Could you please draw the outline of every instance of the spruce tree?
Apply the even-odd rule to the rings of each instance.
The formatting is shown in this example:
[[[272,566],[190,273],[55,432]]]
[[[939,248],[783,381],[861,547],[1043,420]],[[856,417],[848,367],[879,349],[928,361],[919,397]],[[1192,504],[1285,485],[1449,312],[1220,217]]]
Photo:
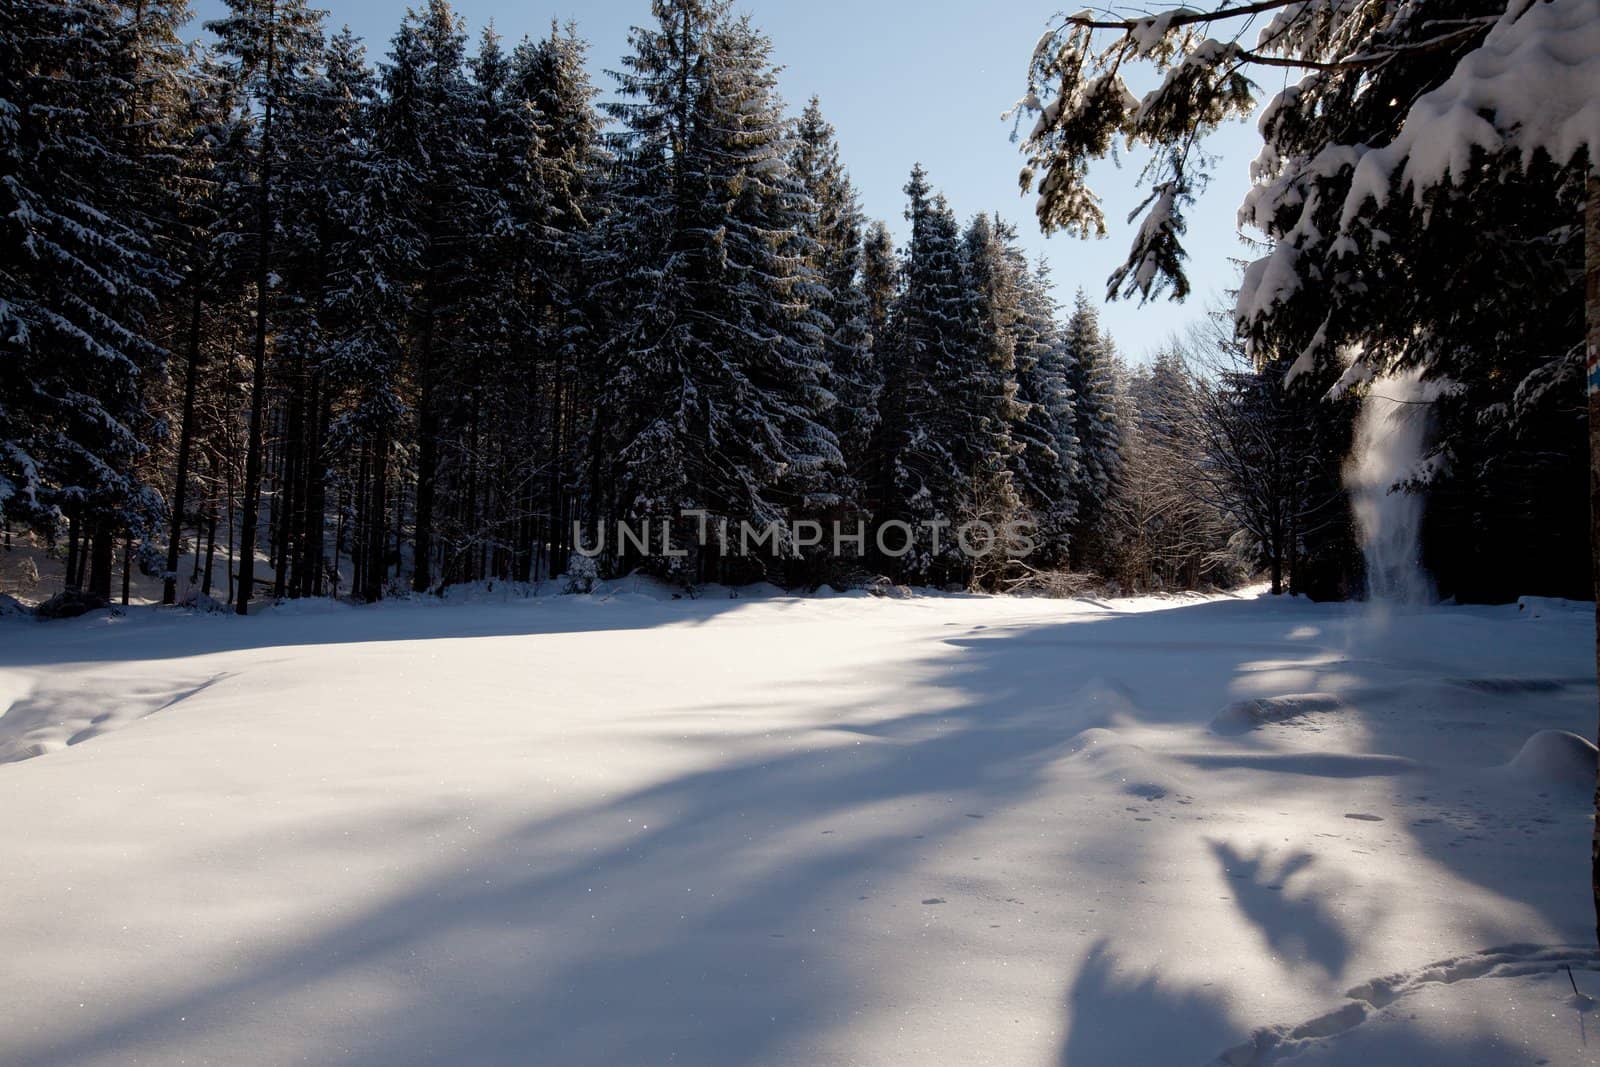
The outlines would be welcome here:
[[[536,562],[532,544],[538,537],[534,501],[542,495],[546,512],[543,535],[546,573],[554,574],[571,553],[572,526],[587,486],[583,455],[586,442],[598,439],[598,346],[608,315],[592,256],[595,226],[605,213],[604,173],[609,163],[601,142],[601,119],[595,107],[596,91],[585,68],[587,46],[570,24],[563,31],[553,24],[547,37],[520,45],[513,59],[519,95],[536,110],[540,131],[540,164],[546,208],[538,240],[539,254],[529,270],[530,299],[538,314],[539,342],[547,365],[548,389],[543,479],[531,483],[514,557],[514,573],[526,581]]]
[[[610,109],[627,127],[616,143],[621,168],[608,247],[621,258],[621,285],[633,308],[606,346],[611,371],[601,405],[618,419],[610,454],[618,518],[669,520],[677,509],[698,508],[733,522],[781,523],[788,514],[837,506],[842,456],[823,418],[833,399],[827,388],[824,319],[806,300],[823,282],[796,248],[815,206],[784,163],[789,145],[776,91],[769,42],[746,21],[727,18],[724,5],[688,0],[657,0],[657,27],[635,30],[621,85],[625,99]],[[698,563],[676,572],[691,580]]]
[[[348,501],[353,593],[370,602],[382,597],[389,566],[388,509],[395,450],[402,440],[408,406],[402,357],[409,292],[405,284],[417,253],[415,233],[406,225],[410,174],[379,150],[376,140],[380,107],[377,83],[358,40],[345,29],[331,39],[326,78],[336,131],[324,172],[329,193],[327,246],[330,271],[320,295],[323,342],[315,358],[332,406],[327,432],[329,455],[345,457],[337,484]],[[343,549],[343,523],[335,536],[335,558]]]
[[[1069,383],[1074,365],[1055,318],[1056,308],[1045,265],[1029,270],[1018,249],[1011,247],[1021,293],[1015,356],[1019,400],[1025,410],[1011,430],[1020,448],[1013,463],[1020,492],[1037,526],[1040,547],[1037,565],[1052,566],[1064,564],[1077,510],[1075,489],[1081,478],[1073,390]]]
[[[1099,325],[1098,312],[1080,289],[1065,329],[1065,346],[1070,368],[1068,382],[1074,397],[1074,432],[1079,446],[1080,474],[1076,490],[1079,543],[1074,549],[1074,562],[1080,566],[1104,563],[1108,538],[1105,523],[1123,478],[1123,430],[1118,403],[1117,372],[1114,351]]]
[[[884,361],[885,378],[878,440],[879,520],[906,522],[918,531],[914,550],[899,559],[898,566],[909,579],[926,580],[934,575],[935,564],[955,566],[955,554],[949,536],[926,524],[953,523],[954,506],[969,483],[970,426],[964,405],[969,398],[958,390],[969,382],[977,339],[977,308],[966,267],[959,228],[944,197],[934,194],[923,167],[916,165],[905,188],[908,199],[906,214],[912,230],[903,268],[903,288],[892,314],[892,345]]]
[[[874,358],[871,310],[862,277],[864,220],[856,193],[843,164],[833,127],[824,119],[818,98],[812,97],[796,123],[796,140],[789,163],[817,209],[806,231],[811,243],[813,268],[824,284],[811,295],[810,305],[827,317],[827,348],[831,385],[837,401],[831,410],[829,424],[838,439],[852,478],[848,493],[854,503],[862,492],[854,482],[863,470],[877,420],[876,403],[882,380]]]
[[[237,280],[227,248],[228,221],[223,193],[228,181],[225,160],[243,155],[237,146],[248,124],[240,117],[231,80],[208,58],[201,59],[181,80],[181,97],[172,104],[184,116],[178,121],[184,137],[177,145],[176,204],[168,232],[171,263],[179,282],[171,291],[166,310],[175,357],[181,350],[183,382],[175,420],[178,437],[171,493],[168,499],[168,543],[163,579],[163,604],[176,603],[179,559],[184,527],[191,518],[191,484],[200,432],[200,405],[207,344],[213,323],[207,319],[208,306],[219,303]],[[197,544],[201,519],[195,516]]]
[[[147,329],[147,319],[171,276],[142,207],[146,161],[135,156],[136,132],[147,112],[132,106],[126,78],[141,71],[142,36],[119,22],[117,8],[98,4],[61,4],[26,0],[8,6],[0,24],[0,150],[6,180],[0,183],[0,422],[0,514],[50,530],[65,516],[75,541],[90,544],[90,591],[109,597],[113,535],[149,516],[155,503],[136,465],[150,433],[142,380],[165,356]],[[84,572],[74,553],[68,576],[81,583]]]
[[[882,220],[874,220],[867,228],[862,242],[861,287],[866,304],[865,310],[869,331],[872,337],[875,362],[879,362],[878,355],[886,349],[889,328],[890,310],[897,296],[900,279],[900,266],[888,226]],[[878,369],[881,379],[882,371],[881,365]]]
[[[218,39],[217,52],[226,59],[243,100],[260,114],[255,129],[252,181],[254,206],[253,226],[249,236],[255,290],[250,397],[242,507],[239,583],[235,610],[246,615],[253,592],[263,458],[263,438],[266,407],[268,350],[275,304],[273,291],[279,280],[275,247],[280,176],[289,164],[278,137],[278,124],[286,119],[322,47],[321,16],[299,0],[228,0],[229,16],[205,24]]]
[[[405,345],[415,392],[416,454],[412,588],[420,593],[434,587],[442,455],[448,434],[459,431],[463,380],[456,372],[464,367],[471,340],[468,318],[481,239],[497,207],[478,179],[485,161],[475,128],[478,116],[466,67],[466,35],[460,19],[445,0],[432,0],[419,12],[409,12],[392,42],[388,62],[381,67],[385,101],[379,124],[379,149],[395,167],[403,188],[404,219],[413,255],[403,276],[410,291],[411,322]]]

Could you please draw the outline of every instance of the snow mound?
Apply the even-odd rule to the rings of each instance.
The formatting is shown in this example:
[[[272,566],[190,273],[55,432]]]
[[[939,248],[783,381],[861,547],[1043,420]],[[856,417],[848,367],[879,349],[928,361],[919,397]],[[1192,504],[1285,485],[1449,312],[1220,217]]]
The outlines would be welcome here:
[[[1578,613],[1588,614],[1594,612],[1595,608],[1592,602],[1577,601],[1550,597],[1523,596],[1518,598],[1517,609],[1520,617],[1535,619],[1550,616],[1554,617],[1567,616]]]
[[[1087,727],[1117,727],[1137,723],[1141,717],[1141,711],[1130,689],[1116,680],[1094,675],[1077,689],[1065,704],[1064,710],[1084,731],[1083,737],[1092,732]]]
[[[1594,784],[1597,770],[1597,748],[1589,740],[1574,733],[1560,730],[1544,730],[1533,734],[1506,767],[1510,770],[1544,781],[1566,782],[1587,786]]]
[[[347,602],[321,597],[306,597],[308,598],[285,599],[268,604],[251,614],[268,615],[279,617],[295,617],[328,615],[353,610],[355,606]]]
[[[1081,732],[1069,744],[1069,762],[1085,768],[1097,778],[1113,786],[1125,794],[1149,800],[1159,800],[1171,795],[1185,795],[1186,781],[1179,775],[1175,774],[1163,760],[1139,745],[1126,741],[1114,730],[1095,726]]]
[[[12,708],[26,701],[33,689],[31,681],[19,672],[0,671],[0,720],[3,720]],[[0,729],[4,729],[6,724],[0,724]]]
[[[489,579],[453,584],[444,588],[437,597],[440,602],[454,604],[504,603],[535,598],[540,594],[540,583]]]
[[[195,675],[174,680],[149,681],[114,672],[30,678],[21,672],[0,672],[0,765],[32,759],[74,746],[172,707],[205,690],[227,675]]]
[[[202,592],[197,588],[191,588],[181,597],[177,599],[176,606],[205,614],[228,614],[232,609],[231,605],[218,600]]]
[[[1338,698],[1328,694],[1309,693],[1305,694],[1290,694],[1237,701],[1224,708],[1210,723],[1211,733],[1226,735],[1246,733],[1268,723],[1282,723],[1302,718],[1308,715],[1338,711],[1345,705]]]

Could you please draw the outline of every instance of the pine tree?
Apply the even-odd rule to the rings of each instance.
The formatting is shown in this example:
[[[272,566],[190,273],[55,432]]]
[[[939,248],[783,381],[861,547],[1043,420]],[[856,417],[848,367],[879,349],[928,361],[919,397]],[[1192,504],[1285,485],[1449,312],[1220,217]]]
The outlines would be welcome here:
[[[1080,541],[1074,549],[1074,563],[1081,566],[1104,554],[1107,536],[1103,526],[1123,480],[1123,429],[1118,405],[1117,368],[1113,347],[1100,329],[1097,311],[1080,289],[1065,330],[1065,344],[1070,370],[1067,381],[1074,398],[1074,432],[1079,446],[1080,476],[1076,491]]]
[[[1025,264],[1012,246],[1016,232],[997,218],[981,214],[972,220],[963,236],[965,268],[975,314],[973,342],[960,377],[943,385],[942,394],[957,399],[967,425],[960,451],[968,479],[961,510],[965,515],[982,519],[997,529],[1024,516],[1024,503],[1014,483],[1014,465],[1023,448],[1013,437],[1014,427],[1027,416],[1029,406],[1018,398],[1017,350],[1024,323]],[[999,577],[991,565],[987,580]],[[981,516],[976,510],[981,500]]]
[[[380,104],[377,85],[360,44],[347,29],[331,38],[326,74],[333,151],[323,168],[328,196],[326,247],[330,271],[319,295],[322,344],[316,355],[316,368],[328,386],[327,453],[345,458],[335,486],[347,501],[353,593],[370,603],[382,597],[389,564],[387,515],[395,449],[402,437],[408,408],[402,354],[409,294],[404,282],[417,254],[416,234],[406,225],[410,174],[380,151],[376,141]],[[343,547],[345,522],[335,528],[335,563]]]
[[[864,220],[856,193],[843,164],[833,127],[824,119],[818,99],[813,96],[798,120],[790,165],[817,209],[806,231],[812,247],[812,267],[823,282],[809,302],[828,319],[827,351],[831,387],[837,399],[828,422],[838,439],[849,471],[856,477],[863,471],[877,420],[876,405],[882,379],[874,357],[871,309],[862,282]],[[854,503],[862,490],[852,483],[847,492]]]
[[[0,358],[0,513],[50,530],[65,514],[76,544],[90,544],[90,592],[109,597],[113,535],[147,520],[156,503],[136,467],[148,430],[142,380],[165,356],[145,327],[170,274],[151,228],[130,198],[144,188],[142,162],[133,152],[134,135],[145,112],[132,107],[126,78],[150,69],[140,64],[141,33],[130,34],[110,5],[25,2],[8,5],[0,24],[0,159],[6,177],[0,188]],[[84,579],[75,555],[68,577]]]
[[[571,532],[585,487],[583,452],[588,441],[597,439],[598,346],[609,311],[595,293],[600,287],[590,256],[596,223],[605,215],[604,173],[609,164],[601,143],[601,120],[593,104],[597,93],[585,69],[587,47],[570,24],[563,33],[553,23],[548,37],[519,46],[513,61],[520,95],[536,109],[541,133],[540,157],[547,208],[540,239],[540,253],[530,279],[549,373],[543,485],[529,484],[529,503],[515,555],[515,574],[526,581],[535,566],[534,500],[542,489],[547,514],[544,533],[545,571],[553,575],[572,553]]]
[[[1028,270],[1018,250],[1013,247],[1021,292],[1015,359],[1019,399],[1026,411],[1014,424],[1012,433],[1020,447],[1014,467],[1021,494],[1036,523],[1040,545],[1038,563],[1047,566],[1064,565],[1077,512],[1075,490],[1082,477],[1073,392],[1069,382],[1076,368],[1055,318],[1056,310],[1046,267]]]
[[[254,329],[246,462],[243,487],[240,574],[236,605],[237,613],[246,615],[253,592],[263,454],[263,434],[266,409],[268,351],[273,319],[277,261],[274,247],[280,174],[289,163],[277,138],[279,125],[300,91],[322,46],[320,15],[307,8],[302,0],[228,0],[230,16],[205,24],[218,37],[218,52],[227,59],[242,97],[259,112],[254,149],[254,227],[250,236],[255,288]]]
[[[866,302],[866,316],[875,356],[886,348],[891,308],[898,294],[900,267],[888,226],[880,220],[875,220],[868,226],[862,243],[861,286]]]
[[[337,34],[308,66],[282,118],[278,141],[288,161],[280,180],[276,239],[281,302],[274,333],[273,377],[277,403],[274,413],[280,429],[269,467],[273,493],[270,525],[275,597],[315,595],[321,591],[326,563],[325,524],[333,395],[339,386],[323,370],[327,353],[336,343],[337,317],[329,314],[339,283],[334,260],[351,194],[346,156],[364,134],[364,95],[370,91],[370,75],[360,68],[365,58],[360,44],[347,29]]]
[[[228,181],[224,160],[244,155],[238,144],[248,126],[241,120],[230,80],[208,59],[203,59],[183,77],[181,95],[169,105],[182,111],[179,126],[186,136],[175,147],[178,162],[176,183],[179,193],[168,231],[171,263],[179,278],[167,308],[174,353],[182,349],[183,382],[177,417],[178,444],[168,510],[168,543],[163,579],[163,604],[176,603],[179,557],[185,524],[192,518],[190,488],[199,438],[202,377],[211,322],[207,319],[208,306],[218,303],[237,281],[225,246],[226,218],[223,193]],[[198,543],[200,519],[194,516]]]
[[[381,70],[386,100],[379,124],[379,148],[395,166],[404,186],[405,220],[415,254],[406,273],[412,320],[406,345],[415,392],[416,424],[415,532],[413,540],[412,588],[420,593],[434,587],[441,463],[447,436],[462,429],[458,370],[464,367],[471,339],[468,318],[481,239],[499,207],[478,180],[485,162],[475,129],[477,114],[466,66],[466,36],[459,18],[445,0],[432,0],[419,12],[408,13],[392,43],[389,60]]]
[[[729,20],[724,5],[687,0],[657,0],[657,28],[635,30],[621,85],[626,99],[611,110],[628,128],[617,142],[621,172],[608,248],[625,257],[621,287],[634,309],[608,344],[609,382],[601,406],[619,417],[611,455],[617,516],[637,520],[670,518],[677,508],[698,508],[734,522],[780,523],[791,509],[803,512],[837,505],[842,456],[822,418],[830,405],[823,319],[806,301],[822,281],[795,248],[815,207],[783,162],[790,147],[775,90],[769,42],[744,20]]]
[[[948,536],[938,539],[928,523],[951,522],[956,501],[969,483],[970,428],[964,405],[968,397],[959,391],[968,381],[976,340],[977,312],[955,217],[943,197],[934,195],[922,166],[916,165],[905,189],[908,199],[906,215],[913,231],[904,262],[903,289],[892,313],[892,344],[883,361],[885,380],[877,445],[879,521],[906,522],[918,531],[916,549],[898,561],[906,576],[924,581],[934,575],[935,564],[955,566],[955,552]]]

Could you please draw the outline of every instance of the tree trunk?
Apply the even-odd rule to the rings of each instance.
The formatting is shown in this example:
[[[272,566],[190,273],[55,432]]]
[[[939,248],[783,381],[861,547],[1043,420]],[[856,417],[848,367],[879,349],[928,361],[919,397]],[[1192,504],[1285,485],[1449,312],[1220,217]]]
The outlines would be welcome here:
[[[214,494],[214,489],[201,500],[201,509],[197,514],[195,526],[195,535],[194,557],[191,573],[191,588],[198,588],[200,580],[203,557],[203,546],[205,530],[205,516],[213,505],[210,499]]]
[[[297,352],[294,357],[292,376],[288,385],[289,395],[280,465],[281,474],[275,538],[275,560],[274,597],[298,596],[291,578],[291,567],[295,562],[303,495],[303,465],[305,408],[304,385],[304,353]]]
[[[230,449],[226,469],[227,517],[226,563],[227,567],[227,596],[229,602],[233,602],[236,596],[235,581],[235,520],[236,516],[235,501],[233,456]]]
[[[70,512],[68,519],[68,543],[64,584],[67,589],[81,589],[81,576],[79,572],[79,543],[81,534],[79,514],[82,508],[75,505]]]
[[[194,430],[195,407],[200,354],[200,332],[203,303],[198,277],[191,280],[192,289],[183,406],[166,565],[163,581],[162,604],[170,605],[176,602],[176,577],[185,505],[185,499]]]
[[[1591,555],[1596,591],[1596,661],[1600,666],[1600,160],[1592,165],[1587,181],[1585,224],[1586,271],[1585,278],[1586,314],[1586,358],[1590,453]],[[1597,816],[1592,844],[1592,887],[1596,911],[1596,936],[1600,942],[1600,781],[1597,781],[1595,799]]]
[[[90,549],[88,593],[107,601],[111,600],[114,550],[114,539],[112,529],[106,521],[95,522],[90,540]]]
[[[353,518],[351,542],[351,558],[352,572],[351,595],[364,596],[367,586],[366,572],[370,564],[367,558],[367,550],[371,540],[369,529],[371,522],[376,521],[370,511],[371,497],[368,489],[370,460],[370,445],[364,439],[357,458],[355,479],[351,489],[351,506]]]
[[[400,577],[403,557],[404,541],[405,487],[403,480],[397,478],[395,489],[395,507],[392,543],[392,552],[384,557],[385,561],[392,556],[394,562],[396,578]],[[386,431],[380,436],[387,450],[389,439]],[[387,452],[385,452],[385,471],[387,471]]]
[[[359,594],[371,604],[381,599],[384,580],[387,575],[386,555],[387,535],[386,525],[387,511],[385,494],[389,445],[386,432],[380,431],[376,435],[371,458],[370,495],[367,512],[370,517],[366,532],[368,540],[363,553],[365,561],[365,578]]]
[[[432,584],[432,557],[434,548],[432,534],[437,466],[437,420],[431,411],[431,392],[425,389],[422,397],[416,482],[413,548],[413,568],[412,589],[417,592],[427,592]]]
[[[216,536],[218,525],[218,511],[214,488],[213,490],[208,519],[207,538],[201,588],[202,596],[211,596],[212,578],[216,544]]]
[[[130,602],[131,573],[133,556],[133,541],[132,534],[125,535],[123,550],[122,583],[121,588],[121,603],[125,608]]]
[[[273,106],[270,90],[264,107],[260,154],[261,160],[257,208],[258,241],[256,271],[256,315],[252,375],[252,388],[242,507],[242,520],[239,533],[240,557],[236,610],[238,615],[248,615],[254,581],[260,487],[262,468],[262,436],[266,380],[266,355],[270,298],[270,271],[272,236],[271,207],[271,175]],[[269,46],[267,58],[267,83],[272,85],[275,56]],[[275,4],[269,4],[268,19],[275,19]]]
[[[418,414],[418,439],[413,574],[412,588],[415,592],[426,593],[432,584],[431,559],[433,547],[432,535],[438,456],[439,419],[435,399],[434,312],[430,296],[418,352],[417,374],[419,381]]]
[[[322,595],[324,582],[325,552],[326,473],[323,453],[330,415],[319,374],[313,374],[308,389],[308,418],[303,462],[305,486],[300,536],[302,559],[300,567],[299,595],[305,597]]]

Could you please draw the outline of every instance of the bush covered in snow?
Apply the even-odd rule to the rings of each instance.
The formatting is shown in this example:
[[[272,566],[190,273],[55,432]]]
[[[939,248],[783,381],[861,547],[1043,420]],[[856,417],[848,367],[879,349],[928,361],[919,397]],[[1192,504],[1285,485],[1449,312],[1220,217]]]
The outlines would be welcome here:
[[[573,553],[569,559],[563,588],[563,592],[569,594],[590,594],[599,578],[597,565],[594,559],[579,553]]]

